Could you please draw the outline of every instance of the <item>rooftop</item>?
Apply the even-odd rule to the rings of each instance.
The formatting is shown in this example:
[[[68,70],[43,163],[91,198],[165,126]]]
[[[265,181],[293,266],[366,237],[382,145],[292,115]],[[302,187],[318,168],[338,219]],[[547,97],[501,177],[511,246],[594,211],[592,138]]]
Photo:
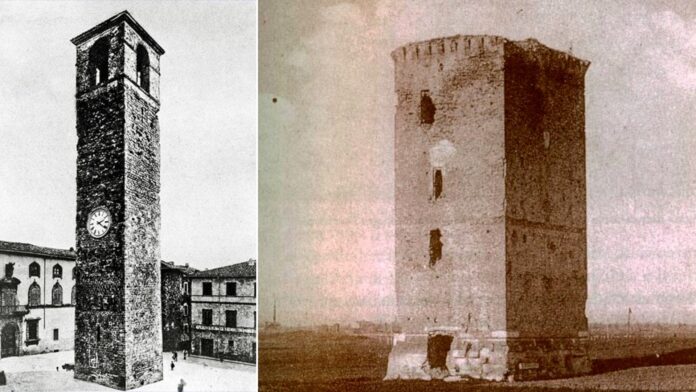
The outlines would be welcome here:
[[[69,260],[76,260],[76,252],[71,248],[67,250],[65,249],[61,249],[37,246],[32,244],[24,243],[0,241],[0,253],[4,253],[45,257]]]
[[[130,24],[133,29],[160,55],[164,54],[164,50],[152,37],[131,15],[126,9],[94,27],[80,34],[71,40],[74,45],[78,45],[86,41],[90,38],[124,21]]]
[[[191,274],[198,271],[198,270],[189,266],[188,263],[184,265],[177,265],[173,262],[169,262],[162,260],[161,263],[161,269],[164,270],[176,270],[180,271],[185,274]]]
[[[220,278],[225,277],[256,278],[256,260],[250,258],[248,261],[222,267],[197,272],[190,275],[191,277],[198,278]]]

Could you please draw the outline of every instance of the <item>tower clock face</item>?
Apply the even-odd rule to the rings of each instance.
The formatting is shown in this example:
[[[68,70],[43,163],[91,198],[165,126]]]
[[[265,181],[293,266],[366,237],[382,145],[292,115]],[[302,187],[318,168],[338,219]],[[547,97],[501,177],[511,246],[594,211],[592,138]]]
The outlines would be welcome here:
[[[90,235],[95,238],[100,238],[104,236],[108,231],[112,223],[112,219],[111,215],[108,210],[104,207],[97,207],[89,213],[87,221],[86,227]]]

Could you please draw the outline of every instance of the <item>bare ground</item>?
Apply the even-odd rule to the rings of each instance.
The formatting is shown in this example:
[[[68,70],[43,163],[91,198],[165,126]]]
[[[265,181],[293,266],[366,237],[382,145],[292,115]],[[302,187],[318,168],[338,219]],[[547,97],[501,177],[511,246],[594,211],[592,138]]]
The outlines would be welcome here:
[[[676,337],[648,338],[618,338],[591,342],[590,352],[593,360],[594,375],[569,379],[518,383],[496,383],[471,380],[453,383],[413,381],[382,381],[387,367],[387,359],[390,349],[390,337],[371,337],[340,334],[324,334],[306,331],[297,331],[278,334],[260,334],[259,385],[261,391],[436,391],[510,391],[515,392],[538,391],[629,391],[644,390],[667,391],[696,391],[696,365],[683,365],[696,363],[696,338]]]

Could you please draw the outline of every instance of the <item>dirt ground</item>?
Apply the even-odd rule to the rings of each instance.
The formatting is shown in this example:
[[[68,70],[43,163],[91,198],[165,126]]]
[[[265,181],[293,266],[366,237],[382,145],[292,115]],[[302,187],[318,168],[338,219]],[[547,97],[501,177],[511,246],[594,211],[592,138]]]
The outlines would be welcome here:
[[[183,353],[179,352],[179,358],[173,371],[170,367],[171,353],[164,353],[163,358],[164,372],[162,381],[131,390],[138,392],[151,392],[176,391],[179,381],[183,378],[186,384],[184,391],[237,392],[249,392],[257,390],[257,377],[256,368],[250,365],[227,362],[221,363],[215,360],[190,357],[183,361]],[[0,362],[0,369],[6,373],[7,385],[0,387],[0,392],[16,392],[67,391],[71,392],[84,391],[94,392],[101,391],[117,391],[114,389],[96,384],[75,379],[73,372],[64,370],[61,366],[66,363],[74,363],[74,351],[65,351],[60,352],[2,358]]]
[[[358,336],[343,334],[325,334],[307,331],[296,331],[277,334],[260,334],[259,386],[261,391],[437,391],[509,391],[516,392],[539,391],[574,391],[615,390],[696,391],[696,365],[683,365],[688,363],[696,364],[696,338],[677,337],[647,338],[621,338],[591,341],[590,350],[596,374],[589,376],[570,379],[519,383],[496,383],[476,381],[464,381],[455,383],[412,381],[382,381],[386,370],[391,341],[389,336]]]

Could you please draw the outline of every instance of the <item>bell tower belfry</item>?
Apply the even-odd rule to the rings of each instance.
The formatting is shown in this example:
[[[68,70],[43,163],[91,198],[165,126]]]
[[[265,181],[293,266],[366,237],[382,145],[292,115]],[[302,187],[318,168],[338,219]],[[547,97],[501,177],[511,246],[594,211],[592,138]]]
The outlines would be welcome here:
[[[165,51],[126,10],[70,40],[77,48],[76,71],[77,189],[76,237],[77,241],[75,335],[75,378],[126,390],[162,380],[162,343],[160,281],[160,162],[158,113],[160,105],[159,88],[160,73],[159,58]]]

